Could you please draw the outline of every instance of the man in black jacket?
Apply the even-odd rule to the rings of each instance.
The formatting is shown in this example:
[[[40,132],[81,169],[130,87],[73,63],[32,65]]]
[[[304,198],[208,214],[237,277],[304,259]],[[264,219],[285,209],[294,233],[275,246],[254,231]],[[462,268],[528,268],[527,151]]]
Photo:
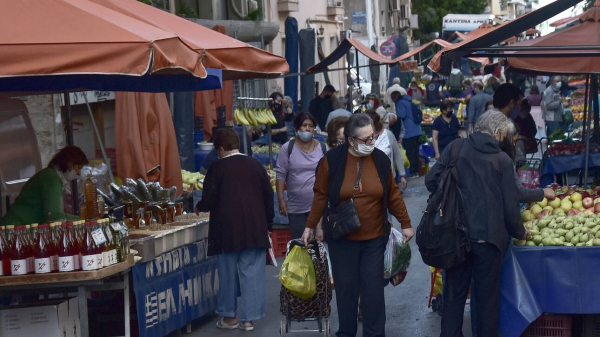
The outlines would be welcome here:
[[[500,269],[503,255],[510,237],[522,239],[530,235],[521,222],[518,204],[518,192],[514,179],[513,164],[508,155],[500,150],[499,144],[507,136],[508,118],[499,111],[488,111],[478,119],[475,131],[463,144],[456,163],[459,174],[459,188],[462,194],[465,207],[468,231],[472,249],[465,263],[451,270],[446,270],[446,280],[444,284],[444,302],[441,337],[461,337],[465,302],[472,276],[475,285],[476,311],[478,336],[498,336],[499,326],[499,295]],[[439,177],[451,160],[450,156],[452,145],[459,145],[455,142],[446,148],[439,160],[426,177],[425,183],[429,191],[433,192],[438,185]]]

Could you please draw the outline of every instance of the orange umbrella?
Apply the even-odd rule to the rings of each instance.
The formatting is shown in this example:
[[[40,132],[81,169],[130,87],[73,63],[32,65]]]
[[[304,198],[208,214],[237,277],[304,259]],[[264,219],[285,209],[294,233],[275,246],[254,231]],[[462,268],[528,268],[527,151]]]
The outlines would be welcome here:
[[[157,28],[93,3],[86,0],[20,0],[0,2],[0,47],[0,76],[3,84],[16,78],[29,77],[34,81],[45,82],[50,76],[58,76],[68,82],[69,77],[103,76],[107,79],[118,77],[128,80],[154,74],[192,76],[198,79],[207,77],[207,72],[201,62],[201,56],[174,34]],[[0,85],[0,90],[18,90],[23,88]],[[90,82],[90,87],[103,86],[100,80],[95,84]]]
[[[169,32],[174,33],[193,49],[205,56],[204,65],[209,68],[223,69],[223,79],[234,79],[268,77],[276,77],[289,71],[289,67],[285,59],[262,50],[187,20],[135,0],[89,0],[96,3]]]
[[[560,53],[576,54],[587,53],[591,51],[573,50],[566,50],[553,52],[557,56],[550,58],[538,58],[534,57],[520,58],[519,54],[547,54],[549,51],[530,51],[506,52],[508,58],[508,62],[511,68],[544,73],[569,74],[589,74],[593,73],[600,74],[600,57],[594,56],[579,56],[571,62],[563,57],[560,57]],[[558,47],[596,46],[600,45],[600,6],[600,1],[596,1],[593,7],[578,17],[580,23],[555,33],[542,37],[531,40],[526,40],[516,44],[514,46],[546,47]]]
[[[182,184],[181,167],[175,130],[165,93],[116,92],[116,138],[117,172],[123,178],[131,178],[136,179],[141,178],[145,181],[159,181],[162,187],[177,186],[179,195],[182,191]],[[156,172],[151,176],[147,176],[147,172],[158,165],[162,166],[160,172]]]

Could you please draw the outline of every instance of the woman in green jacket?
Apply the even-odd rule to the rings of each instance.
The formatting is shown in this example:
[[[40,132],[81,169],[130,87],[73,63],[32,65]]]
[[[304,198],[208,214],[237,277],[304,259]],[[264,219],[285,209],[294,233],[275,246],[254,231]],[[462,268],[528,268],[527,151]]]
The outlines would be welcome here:
[[[63,191],[70,190],[70,183],[80,176],[82,167],[88,164],[88,160],[86,156],[80,148],[73,146],[67,146],[55,155],[46,168],[40,171],[31,177],[23,187],[20,194],[15,201],[10,207],[7,213],[0,221],[0,225],[4,226],[9,225],[24,225],[64,219],[71,220],[80,219],[77,216],[66,214],[63,209]]]

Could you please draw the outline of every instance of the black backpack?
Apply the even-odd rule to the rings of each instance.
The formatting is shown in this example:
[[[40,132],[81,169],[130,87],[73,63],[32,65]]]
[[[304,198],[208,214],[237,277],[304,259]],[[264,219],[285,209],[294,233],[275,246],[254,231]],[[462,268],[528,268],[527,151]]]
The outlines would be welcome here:
[[[439,184],[430,197],[425,211],[416,232],[416,241],[424,263],[435,268],[452,269],[465,261],[471,248],[469,238],[463,200],[458,184],[459,184],[458,172],[456,166],[457,158],[465,140],[455,140],[451,146],[451,157],[449,165],[445,167],[439,178]]]
[[[419,106],[411,102],[412,118],[413,122],[419,125],[421,124],[423,119],[423,115],[422,111],[419,107]]]

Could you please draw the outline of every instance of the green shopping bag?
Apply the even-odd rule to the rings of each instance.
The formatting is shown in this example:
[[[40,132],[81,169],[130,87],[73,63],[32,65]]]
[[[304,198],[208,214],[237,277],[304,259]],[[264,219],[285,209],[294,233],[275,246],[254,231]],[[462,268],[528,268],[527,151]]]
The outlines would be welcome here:
[[[294,246],[292,250],[288,255],[285,260],[280,271],[279,279],[283,286],[296,296],[302,299],[308,299],[313,297],[316,293],[316,279],[314,265],[312,260],[307,250],[298,246]]]

